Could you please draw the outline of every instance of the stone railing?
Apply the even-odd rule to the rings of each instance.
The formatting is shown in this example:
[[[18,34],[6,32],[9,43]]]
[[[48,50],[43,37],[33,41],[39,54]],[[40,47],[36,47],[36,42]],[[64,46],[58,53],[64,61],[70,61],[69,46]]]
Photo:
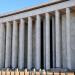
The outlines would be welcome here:
[[[25,70],[23,71],[19,71],[18,69],[14,71],[8,70],[2,70],[0,71],[0,75],[74,75],[75,73],[73,72],[67,72],[69,71],[65,72],[61,72],[63,71],[57,72],[56,71],[54,72],[42,70],[38,71],[33,70],[35,71],[29,71]]]

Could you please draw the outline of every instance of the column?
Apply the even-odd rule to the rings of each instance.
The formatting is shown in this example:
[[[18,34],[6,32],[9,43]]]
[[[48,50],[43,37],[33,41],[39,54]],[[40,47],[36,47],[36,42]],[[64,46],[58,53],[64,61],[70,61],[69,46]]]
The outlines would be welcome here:
[[[67,68],[70,69],[71,69],[71,53],[70,40],[70,9],[68,8],[66,8],[66,35],[67,47]]]
[[[5,62],[4,64],[5,58],[5,27],[3,23],[0,23],[0,69],[4,68],[4,66]]]
[[[43,21],[43,30],[44,36],[43,34],[44,39],[43,37],[43,44],[44,42],[43,47],[44,51],[43,55],[44,59],[44,70],[46,67],[46,18],[44,18]]]
[[[46,70],[50,69],[50,17],[49,13],[47,13],[45,14],[46,18]]]
[[[17,63],[18,57],[18,26],[16,21],[13,21],[13,30],[12,43],[12,67],[13,69],[17,67],[17,65],[18,61]]]
[[[36,45],[35,43],[36,47],[35,45],[36,50],[35,54],[36,53],[35,63],[36,65],[35,66],[36,70],[39,70],[40,68],[40,64],[41,60],[40,57],[41,59],[40,53],[41,55],[41,20],[40,15],[37,15],[36,18],[36,32],[35,36],[36,42],[35,41]]]
[[[28,50],[27,63],[27,68],[30,70],[32,67],[32,18],[30,17],[28,17]]]
[[[5,56],[6,54],[5,59],[5,68],[9,68],[11,64],[11,24],[8,22],[6,22],[6,51]]]
[[[24,67],[24,37],[25,39],[24,34],[24,19],[20,19],[19,32],[19,59],[18,57],[19,61],[18,59],[18,65],[19,69],[23,69]]]
[[[61,68],[61,57],[60,44],[61,44],[60,41],[60,14],[58,10],[55,11],[55,16],[56,28],[56,66],[57,68]]]
[[[55,18],[56,17],[52,16],[52,47],[53,53],[52,51],[53,55],[53,68],[55,68],[55,63],[56,65],[55,60],[56,62],[55,58],[56,60],[55,56],[56,58],[55,54],[56,56],[55,50]]]

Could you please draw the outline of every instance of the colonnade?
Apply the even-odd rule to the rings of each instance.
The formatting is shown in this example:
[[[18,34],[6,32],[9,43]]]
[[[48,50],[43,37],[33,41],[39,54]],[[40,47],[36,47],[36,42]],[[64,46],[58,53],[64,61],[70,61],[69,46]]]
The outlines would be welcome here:
[[[32,45],[32,30],[33,22],[32,24],[33,18],[33,16],[29,16],[28,19],[28,21],[23,18],[19,19],[19,30],[18,28],[18,24],[16,20],[12,21],[12,25],[14,26],[11,26],[11,23],[9,21],[4,24],[5,23],[0,23],[0,68],[9,68],[11,66],[12,68],[16,68],[18,67],[19,69],[23,69],[25,65],[24,60],[25,62],[24,57],[25,57],[24,54],[25,46],[24,48],[25,44],[24,46],[25,39],[24,41],[26,35],[24,35],[24,28],[26,20],[28,23],[28,36],[27,45],[28,43],[27,48],[27,67],[29,70],[32,69],[32,52],[33,54]],[[61,44],[60,40],[61,42],[60,29],[60,11],[58,10],[56,10],[54,14],[55,18],[55,23],[54,21],[55,27],[55,41],[53,40],[55,45],[53,49],[55,49],[55,51],[53,51],[54,56],[53,57],[53,63],[51,64],[55,65],[54,68],[62,68],[61,65]],[[50,63],[51,65],[50,52],[51,48],[50,45],[51,47],[50,38],[50,18],[53,16],[49,13],[51,12],[47,12],[44,14],[45,18],[45,39],[44,37],[45,42],[44,47],[45,45],[44,50],[45,50],[44,53],[45,54],[44,57],[44,66],[45,64],[44,68],[48,70],[49,69],[51,68]],[[34,69],[35,67],[38,71],[41,67],[39,66],[41,65],[40,61],[41,63],[41,32],[40,34],[41,30],[41,14],[39,14],[34,17],[36,17],[35,22],[35,65]],[[66,39],[67,45],[67,68],[71,69],[71,63],[70,48],[70,8],[66,8],[66,32],[67,38],[66,36],[67,41]]]

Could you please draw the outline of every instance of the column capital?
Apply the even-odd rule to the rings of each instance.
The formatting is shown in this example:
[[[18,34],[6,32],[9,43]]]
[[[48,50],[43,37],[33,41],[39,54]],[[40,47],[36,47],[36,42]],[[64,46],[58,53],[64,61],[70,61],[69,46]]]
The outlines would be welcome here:
[[[6,25],[10,25],[10,22],[8,21],[7,20]]]
[[[13,20],[13,25],[17,25],[17,21],[15,20]]]
[[[22,17],[20,20],[20,23],[25,21],[24,20]]]
[[[47,12],[44,14],[47,16],[49,16],[49,13]]]
[[[66,8],[66,13],[69,12],[70,12],[70,8],[68,8],[70,7]]]

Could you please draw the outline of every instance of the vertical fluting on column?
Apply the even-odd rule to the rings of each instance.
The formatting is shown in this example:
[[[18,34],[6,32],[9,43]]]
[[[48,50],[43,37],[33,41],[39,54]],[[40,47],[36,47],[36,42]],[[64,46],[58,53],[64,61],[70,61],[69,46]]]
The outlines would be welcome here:
[[[24,37],[25,39],[24,34],[24,19],[20,19],[19,32],[19,54],[18,63],[18,67],[19,69],[23,69],[24,67]]]
[[[27,63],[27,67],[30,71],[32,67],[32,17],[28,17],[28,50]]]
[[[45,14],[46,18],[46,70],[50,69],[50,17],[49,13],[47,13]]]
[[[66,42],[67,46],[67,68],[70,69],[71,69],[71,54],[70,41],[70,8],[66,8],[66,40],[67,44]]]
[[[12,43],[12,67],[13,69],[17,67],[17,65],[18,61],[17,63],[18,57],[18,26],[16,21],[13,21],[13,30]]]
[[[5,65],[4,61],[5,63],[5,27],[3,23],[0,23],[0,69],[4,68],[4,63]]]
[[[60,13],[57,9],[55,12],[55,16],[56,28],[56,66],[57,68],[61,68],[61,57],[60,44],[61,46],[60,39]]]
[[[35,43],[36,53],[35,51],[36,55],[35,62],[36,65],[35,66],[36,70],[39,70],[40,69],[40,65],[41,59],[40,60],[41,56],[40,53],[41,55],[41,19],[40,15],[37,15],[36,18],[36,32],[35,36],[36,42],[35,41],[36,45]]]
[[[6,22],[6,51],[5,56],[6,54],[5,59],[5,68],[9,68],[11,64],[11,26],[10,22]]]

